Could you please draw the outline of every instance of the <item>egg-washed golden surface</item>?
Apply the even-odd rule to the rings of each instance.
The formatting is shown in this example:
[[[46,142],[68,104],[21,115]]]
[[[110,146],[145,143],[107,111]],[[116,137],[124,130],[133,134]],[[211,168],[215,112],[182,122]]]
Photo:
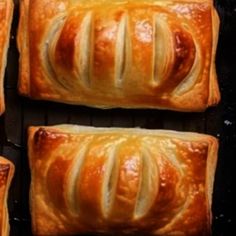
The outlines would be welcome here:
[[[9,189],[14,173],[14,166],[11,162],[4,158],[0,156],[0,235],[3,236],[8,236],[9,234],[10,228],[9,221],[7,204],[8,194]]]
[[[175,235],[198,236],[210,235],[211,229],[211,206],[214,176],[217,158],[218,144],[217,140],[211,136],[194,133],[188,133],[158,130],[111,128],[98,128],[68,125],[47,127],[29,127],[29,133],[28,146],[31,177],[30,203],[31,207],[32,227],[34,235],[65,235],[91,233],[114,233],[119,236],[123,233],[138,235]]]
[[[4,87],[4,80],[3,82],[4,76],[5,68],[7,60],[7,51],[9,43],[10,33],[13,11],[13,4],[12,0],[0,0],[0,115],[4,112],[5,108],[4,95],[4,90],[3,85]]]
[[[201,111],[212,105],[218,104],[220,97],[215,69],[215,55],[218,37],[219,19],[211,0],[179,0],[168,1],[164,0],[148,1],[129,0],[121,1],[100,0],[96,1],[56,0],[21,0],[20,22],[18,33],[18,46],[20,53],[19,93],[35,99],[51,100],[65,103],[78,104],[103,108],[117,107],[134,108],[156,108],[186,111]]]

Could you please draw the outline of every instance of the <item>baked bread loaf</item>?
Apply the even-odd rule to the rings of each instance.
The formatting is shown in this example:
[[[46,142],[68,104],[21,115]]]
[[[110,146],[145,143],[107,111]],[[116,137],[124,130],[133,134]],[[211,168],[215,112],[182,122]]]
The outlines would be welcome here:
[[[9,43],[10,33],[11,24],[13,12],[13,4],[12,0],[0,0],[0,114],[4,113],[5,108],[4,97],[4,90],[3,85],[4,87],[4,80],[3,82],[5,68],[7,60],[6,58],[7,56],[7,51]]]
[[[220,97],[215,69],[215,56],[218,36],[219,20],[212,0],[131,0],[127,1],[113,0],[79,0],[22,0],[18,38],[18,45],[20,56],[19,93],[35,99],[40,99],[105,108],[117,107],[132,108],[155,108],[185,111],[201,111],[212,105],[218,104]]]
[[[5,236],[9,235],[10,228],[9,223],[8,211],[7,206],[8,192],[14,173],[14,166],[11,162],[0,156],[0,234],[1,236]]]
[[[211,227],[211,210],[213,183],[217,157],[218,143],[216,139],[210,136],[194,133],[184,133],[171,131],[136,129],[110,128],[98,128],[68,125],[47,127],[30,127],[28,144],[31,179],[30,201],[32,220],[33,235],[65,235],[91,233],[114,233],[114,235],[128,234],[141,235],[177,235],[198,236],[210,235]]]

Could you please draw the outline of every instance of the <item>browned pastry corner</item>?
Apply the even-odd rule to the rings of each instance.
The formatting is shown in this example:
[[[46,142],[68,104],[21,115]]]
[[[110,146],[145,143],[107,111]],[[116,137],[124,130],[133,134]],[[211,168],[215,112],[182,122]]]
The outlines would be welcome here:
[[[218,143],[216,139],[210,136],[194,133],[184,133],[172,131],[116,128],[98,128],[68,125],[47,127],[29,127],[29,134],[28,145],[31,174],[30,207],[31,205],[32,226],[34,235],[69,235],[89,233],[114,233],[114,235],[128,234],[141,235],[156,235],[207,236],[211,234],[211,210],[214,176],[217,159]]]
[[[4,73],[6,65],[7,59],[7,51],[9,43],[11,25],[13,13],[13,4],[12,0],[0,0],[0,115],[4,112],[5,108],[4,97],[4,87],[3,89],[4,83],[3,79],[4,77]]]
[[[10,230],[8,213],[7,204],[8,192],[14,173],[14,166],[11,162],[4,158],[0,156],[0,236],[8,236]]]
[[[19,93],[35,99],[42,99],[74,104],[80,104],[102,108],[120,107],[129,108],[154,108],[184,111],[201,111],[212,105],[216,105],[219,101],[220,97],[215,69],[215,56],[218,37],[219,20],[212,0],[131,0],[127,1],[117,0],[30,0],[21,0],[20,22],[18,33],[18,46],[20,53]]]

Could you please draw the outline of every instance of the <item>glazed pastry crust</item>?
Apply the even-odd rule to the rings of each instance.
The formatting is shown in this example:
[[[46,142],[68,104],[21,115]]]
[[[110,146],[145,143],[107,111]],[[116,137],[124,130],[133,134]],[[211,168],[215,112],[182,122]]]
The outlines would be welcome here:
[[[12,178],[13,178],[14,172],[14,166],[11,162],[4,158],[0,156],[0,235],[4,236],[8,236],[9,234],[10,229],[8,213],[7,205],[8,193]]]
[[[201,111],[219,102],[220,97],[215,68],[215,57],[219,27],[219,19],[212,0],[157,1],[145,0],[115,1],[101,0],[97,1],[53,0],[21,0],[20,20],[18,34],[18,46],[20,53],[19,93],[35,99],[40,99],[105,108],[117,107],[132,108],[154,108],[187,111]]]
[[[4,97],[4,83],[3,78],[4,80],[4,75],[7,59],[7,51],[9,43],[10,33],[11,24],[13,13],[13,4],[12,0],[0,0],[0,114],[4,113],[5,108]]]
[[[30,201],[33,233],[37,235],[65,235],[91,233],[115,233],[119,235],[124,233],[146,235],[210,235],[211,229],[211,207],[214,177],[217,159],[218,143],[216,139],[210,136],[194,133],[184,133],[172,131],[136,129],[110,128],[98,128],[68,125],[47,127],[29,127],[29,134],[28,145],[31,176]]]

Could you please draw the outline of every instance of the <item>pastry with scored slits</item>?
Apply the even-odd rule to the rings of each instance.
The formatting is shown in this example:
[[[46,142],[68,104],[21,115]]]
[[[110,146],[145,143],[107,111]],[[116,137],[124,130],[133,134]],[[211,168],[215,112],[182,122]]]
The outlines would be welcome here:
[[[0,114],[4,113],[5,108],[4,95],[4,90],[3,85],[4,87],[4,81],[3,81],[5,69],[7,61],[7,51],[9,43],[10,33],[11,24],[13,13],[13,1],[11,0],[0,0]]]
[[[212,0],[132,0],[128,1],[112,0],[79,0],[21,0],[20,22],[18,33],[18,46],[20,53],[19,89],[20,94],[33,98],[103,108],[121,107],[126,108],[150,108],[167,109],[183,111],[202,111],[219,102],[220,97],[215,68],[215,57],[219,27],[219,20]]]
[[[15,167],[14,166],[11,162],[4,158],[0,156],[0,235],[3,236],[8,236],[9,234],[10,229],[8,213],[7,205],[8,193],[12,178],[13,178],[14,172]]]
[[[98,128],[70,125],[60,125],[48,127],[29,127],[29,134],[28,145],[31,176],[30,205],[32,220],[32,227],[34,235],[83,235],[87,233],[95,233],[120,235],[124,234],[131,235],[165,235],[208,236],[211,232],[211,210],[214,176],[217,159],[218,143],[214,137],[208,135],[170,131],[156,130],[113,128]]]

